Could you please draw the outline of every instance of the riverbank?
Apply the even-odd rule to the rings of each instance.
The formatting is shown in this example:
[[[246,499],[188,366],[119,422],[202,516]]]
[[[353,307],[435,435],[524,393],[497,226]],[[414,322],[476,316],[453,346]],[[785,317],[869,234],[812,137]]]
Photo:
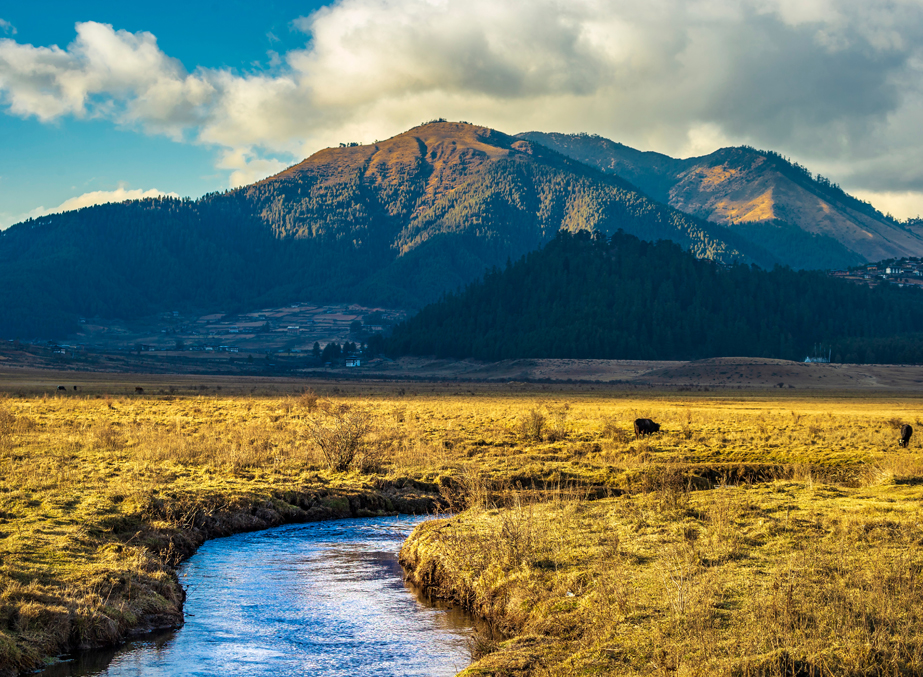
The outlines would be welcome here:
[[[404,546],[400,558],[411,579],[436,597],[448,599],[489,620],[511,640],[479,643],[481,658],[460,675],[712,675],[743,676],[922,674],[923,662],[923,589],[918,576],[923,567],[923,487],[913,478],[895,477],[854,488],[819,483],[782,481],[691,492],[680,486],[589,503],[567,496],[537,505],[524,499],[505,509],[471,509],[457,517],[420,524]]]
[[[263,396],[209,394],[177,396],[168,388],[115,398],[95,391],[51,397],[9,397],[0,402],[0,665],[8,674],[42,662],[68,649],[114,643],[136,631],[181,622],[182,593],[172,568],[207,538],[297,521],[398,512],[426,512],[437,506],[486,512],[496,506],[556,504],[564,494],[576,506],[595,506],[591,499],[618,501],[620,496],[644,497],[744,481],[830,481],[857,488],[875,477],[923,477],[916,451],[893,453],[896,421],[923,421],[923,405],[919,400],[776,396],[765,394],[733,398],[707,393],[639,397],[595,391],[590,387],[567,392],[469,387],[464,390],[423,392],[358,384],[353,390],[333,386],[321,399],[313,394]],[[323,450],[346,429],[361,431],[350,459],[333,458]],[[630,422],[642,415],[663,423],[660,435],[635,441]],[[497,551],[519,547],[515,530],[498,535]]]
[[[292,438],[283,449],[280,430],[265,429],[281,402],[111,400],[101,399],[0,401],[0,676],[26,672],[63,653],[115,644],[140,633],[182,625],[184,593],[173,570],[207,539],[289,523],[402,513],[421,514],[436,512],[445,505],[437,486],[408,477],[329,472]]]

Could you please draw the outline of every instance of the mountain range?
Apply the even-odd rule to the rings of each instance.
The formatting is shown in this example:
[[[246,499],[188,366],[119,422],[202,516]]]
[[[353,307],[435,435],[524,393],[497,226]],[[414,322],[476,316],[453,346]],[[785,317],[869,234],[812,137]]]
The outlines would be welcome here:
[[[229,312],[305,299],[417,308],[548,242],[559,231],[625,232],[646,240],[672,240],[698,257],[726,263],[754,263],[767,269],[779,264],[802,268],[838,267],[886,255],[915,255],[923,250],[922,238],[830,185],[825,200],[822,182],[789,178],[801,170],[776,155],[745,149],[725,149],[695,162],[635,151],[598,137],[530,134],[517,137],[470,124],[434,121],[379,143],[324,149],[299,164],[256,184],[191,200],[162,198],[97,206],[27,221],[0,232],[0,335],[12,338],[50,337],[74,331],[78,316],[131,318],[170,309],[221,309]],[[820,227],[779,197],[784,191],[777,184],[794,194],[810,196],[833,215]],[[768,206],[737,209],[747,217],[732,218],[731,198],[739,202],[765,184],[773,186]],[[867,242],[854,235],[862,226]]]
[[[849,195],[829,180],[771,151],[760,151],[750,147],[724,148],[704,156],[679,160],[656,152],[643,152],[598,136],[529,132],[518,136],[536,142],[604,172],[624,178],[656,200],[713,223],[724,225],[753,243],[764,247],[786,264],[796,268],[833,268],[906,256],[923,256],[923,242],[918,229],[883,214],[868,203]]]

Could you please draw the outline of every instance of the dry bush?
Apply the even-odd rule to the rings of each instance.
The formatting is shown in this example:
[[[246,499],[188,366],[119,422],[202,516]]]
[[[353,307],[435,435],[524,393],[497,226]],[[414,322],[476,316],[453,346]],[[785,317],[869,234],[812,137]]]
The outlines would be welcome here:
[[[17,420],[17,418],[7,405],[0,403],[0,435],[7,435],[11,434],[15,431]]]
[[[319,397],[312,389],[305,389],[302,393],[299,399],[302,408],[309,413],[313,413],[318,407]]]
[[[261,467],[273,464],[277,459],[271,433],[265,426],[252,425],[246,428],[236,430],[228,442],[227,446],[220,450],[219,460],[234,468],[244,468]]]
[[[546,419],[547,427],[545,438],[548,442],[555,442],[564,440],[567,436],[566,424],[570,408],[569,404],[565,403],[559,407],[549,407],[548,415]]]
[[[0,403],[0,450],[6,450],[12,448],[12,436],[16,428],[16,417],[9,408]]]
[[[319,416],[308,423],[308,434],[319,450],[328,469],[340,472],[352,469],[364,471],[376,464],[376,458],[366,439],[372,429],[371,414],[363,407],[340,404],[325,403],[318,411]]]
[[[546,417],[537,409],[532,409],[520,419],[518,426],[518,432],[523,441],[535,442],[542,441],[546,425]]]
[[[492,653],[496,652],[499,648],[499,641],[494,637],[492,633],[486,630],[477,629],[469,635],[466,641],[469,653],[472,660],[478,660]]]
[[[489,480],[486,474],[482,472],[472,464],[467,464],[463,468],[459,478],[460,483],[465,496],[467,508],[476,511],[488,508],[490,492]]]
[[[513,497],[513,504],[499,512],[495,546],[501,548],[506,566],[515,568],[526,564],[530,564],[538,558],[539,544],[538,531],[540,527],[532,500],[523,502],[521,493],[517,492]]]

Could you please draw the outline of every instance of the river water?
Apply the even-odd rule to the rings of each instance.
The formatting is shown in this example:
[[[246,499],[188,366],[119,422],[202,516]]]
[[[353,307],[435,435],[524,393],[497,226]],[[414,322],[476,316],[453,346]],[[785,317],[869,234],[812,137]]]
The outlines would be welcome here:
[[[187,591],[186,622],[182,629],[150,636],[109,651],[89,652],[39,673],[44,677],[172,677],[180,675],[301,676],[452,676],[470,663],[468,644],[474,621],[458,610],[433,606],[403,582],[397,556],[401,543],[423,517],[398,516],[291,525],[209,541],[177,571]]]

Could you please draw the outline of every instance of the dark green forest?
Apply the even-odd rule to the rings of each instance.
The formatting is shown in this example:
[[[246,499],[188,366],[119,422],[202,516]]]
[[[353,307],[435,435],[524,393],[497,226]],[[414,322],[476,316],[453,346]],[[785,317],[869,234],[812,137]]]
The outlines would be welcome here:
[[[491,360],[514,358],[582,358],[684,360],[726,356],[747,356],[802,360],[817,342],[832,346],[834,361],[923,363],[923,292],[883,285],[874,289],[827,277],[824,273],[779,267],[768,271],[746,265],[725,266],[696,258],[669,241],[647,242],[627,234],[560,233],[547,245],[501,270],[495,267],[482,280],[423,309],[419,314],[396,327],[387,347],[391,353]]]

